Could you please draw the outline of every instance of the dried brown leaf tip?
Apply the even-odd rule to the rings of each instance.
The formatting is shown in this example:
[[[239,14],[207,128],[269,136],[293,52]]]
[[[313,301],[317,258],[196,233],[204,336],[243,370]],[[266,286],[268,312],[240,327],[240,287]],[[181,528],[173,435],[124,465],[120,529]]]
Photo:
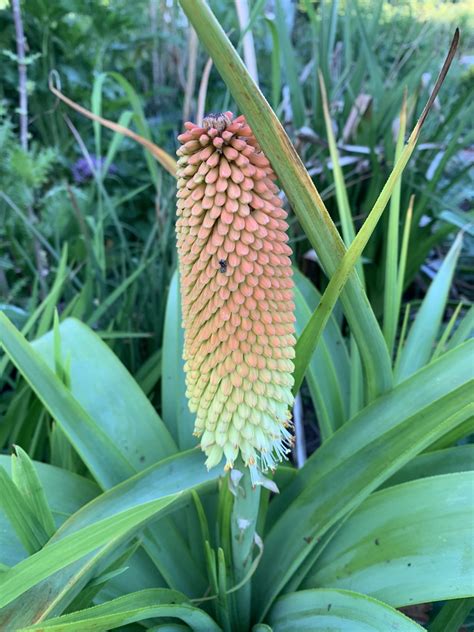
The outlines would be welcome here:
[[[287,232],[286,212],[282,207],[273,171],[243,116],[235,118],[231,112],[207,115],[201,127],[191,123],[185,123],[186,131],[178,137],[182,147],[178,150],[177,234],[185,341],[184,357],[190,410],[196,412],[195,435],[202,436],[201,446],[208,457],[206,463],[210,469],[226,457],[226,468],[231,468],[240,451],[256,482],[260,471],[266,471],[287,454],[291,440],[289,407],[293,404],[294,313],[292,273]]]

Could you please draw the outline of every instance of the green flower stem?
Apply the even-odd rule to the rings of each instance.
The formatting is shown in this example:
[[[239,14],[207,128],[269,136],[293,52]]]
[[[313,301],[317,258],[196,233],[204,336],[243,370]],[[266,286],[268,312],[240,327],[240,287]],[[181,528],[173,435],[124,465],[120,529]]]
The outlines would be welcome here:
[[[261,490],[261,484],[253,487],[249,470],[241,461],[232,472],[243,472],[236,490],[231,517],[231,536],[233,567],[233,581],[235,585],[242,581],[249,573],[252,564],[257,520]],[[250,580],[232,595],[234,616],[234,630],[243,632],[250,629],[251,587]]]

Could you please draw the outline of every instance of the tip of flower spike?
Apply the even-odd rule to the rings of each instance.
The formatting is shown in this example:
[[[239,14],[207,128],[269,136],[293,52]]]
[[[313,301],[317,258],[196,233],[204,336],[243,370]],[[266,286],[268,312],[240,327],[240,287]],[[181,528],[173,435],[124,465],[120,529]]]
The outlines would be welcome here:
[[[224,113],[210,113],[203,118],[202,127],[207,130],[213,128],[220,132],[224,130],[231,124],[232,120],[232,115],[229,111]]]

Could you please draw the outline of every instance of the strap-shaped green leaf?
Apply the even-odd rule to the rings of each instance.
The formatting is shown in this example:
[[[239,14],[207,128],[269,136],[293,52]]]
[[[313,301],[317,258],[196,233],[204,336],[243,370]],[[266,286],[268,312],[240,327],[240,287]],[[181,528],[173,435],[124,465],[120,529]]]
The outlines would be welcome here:
[[[285,595],[277,600],[269,615],[269,622],[273,632],[293,632],[297,630],[319,630],[339,632],[378,632],[392,630],[396,630],[400,632],[420,632],[424,629],[402,614],[386,604],[371,598],[365,595],[343,590],[321,590],[305,590]]]
[[[135,470],[129,461],[100,425],[85,409],[59,379],[45,361],[13,326],[4,315],[0,313],[0,341],[7,354],[68,437],[78,453],[102,486],[109,487],[132,475]],[[51,337],[49,361],[54,364],[53,342]],[[95,381],[88,385],[96,394],[100,382]],[[100,398],[97,398],[96,408],[100,407]]]
[[[47,630],[59,632],[76,632],[81,629],[90,632],[106,632],[117,627],[135,622],[143,621],[150,618],[174,618],[179,619],[187,624],[189,628],[198,632],[222,632],[220,627],[216,623],[207,613],[191,604],[185,596],[175,591],[163,589],[151,589],[132,593],[97,606],[55,618],[43,623],[23,628],[22,632],[38,630]]]
[[[396,382],[400,383],[428,362],[433,351],[444,311],[456,265],[462,247],[462,235],[460,234],[454,242],[435,278],[431,284],[408,334],[407,340],[400,354],[395,371]]]
[[[384,483],[383,487],[387,487],[396,485],[418,479],[450,473],[470,471],[474,470],[474,444],[465,444],[439,450],[427,452],[419,455],[410,462]]]
[[[193,437],[194,423],[194,416],[189,409],[186,394],[183,354],[184,334],[182,326],[182,321],[178,272],[174,272],[168,292],[163,339],[162,370],[162,410],[163,418],[177,445],[182,449],[186,449],[196,446],[197,440]]]
[[[474,487],[474,472],[459,472],[412,481],[372,494],[350,517],[327,546],[303,585],[307,588],[328,586],[363,592],[396,607],[428,602],[466,597],[473,593],[472,563],[474,552],[474,542],[472,530],[472,495]]]
[[[123,365],[106,344],[88,327],[75,319],[67,319],[59,326],[63,361],[69,358],[70,365],[71,393],[93,420],[94,419],[136,472],[175,452],[176,448],[169,432],[149,401]],[[53,344],[53,334],[51,332],[31,344],[50,368],[54,367]],[[123,481],[123,476],[115,482]]]
[[[323,440],[327,439],[347,419],[349,411],[349,359],[345,343],[335,320],[332,316],[315,350],[310,361],[305,377],[318,415],[318,419]],[[304,328],[321,297],[312,284],[299,272],[295,270],[294,278],[295,282],[294,298],[295,302],[296,332],[298,336]]]

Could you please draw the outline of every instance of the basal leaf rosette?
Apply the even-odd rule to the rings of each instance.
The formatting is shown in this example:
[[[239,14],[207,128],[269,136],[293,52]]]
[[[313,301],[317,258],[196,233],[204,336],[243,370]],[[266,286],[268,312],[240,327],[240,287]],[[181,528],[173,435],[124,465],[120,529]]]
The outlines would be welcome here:
[[[195,434],[201,437],[201,446],[207,456],[206,466],[210,469],[226,457],[226,469],[232,468],[239,452],[256,482],[260,472],[272,467],[287,454],[292,440],[289,411],[293,402],[294,314],[292,273],[285,211],[275,183],[276,176],[243,116],[235,118],[228,112],[206,116],[201,127],[191,123],[185,123],[186,131],[178,137],[181,145],[178,151],[177,234],[185,343],[184,348],[187,394],[191,411],[196,413]]]

